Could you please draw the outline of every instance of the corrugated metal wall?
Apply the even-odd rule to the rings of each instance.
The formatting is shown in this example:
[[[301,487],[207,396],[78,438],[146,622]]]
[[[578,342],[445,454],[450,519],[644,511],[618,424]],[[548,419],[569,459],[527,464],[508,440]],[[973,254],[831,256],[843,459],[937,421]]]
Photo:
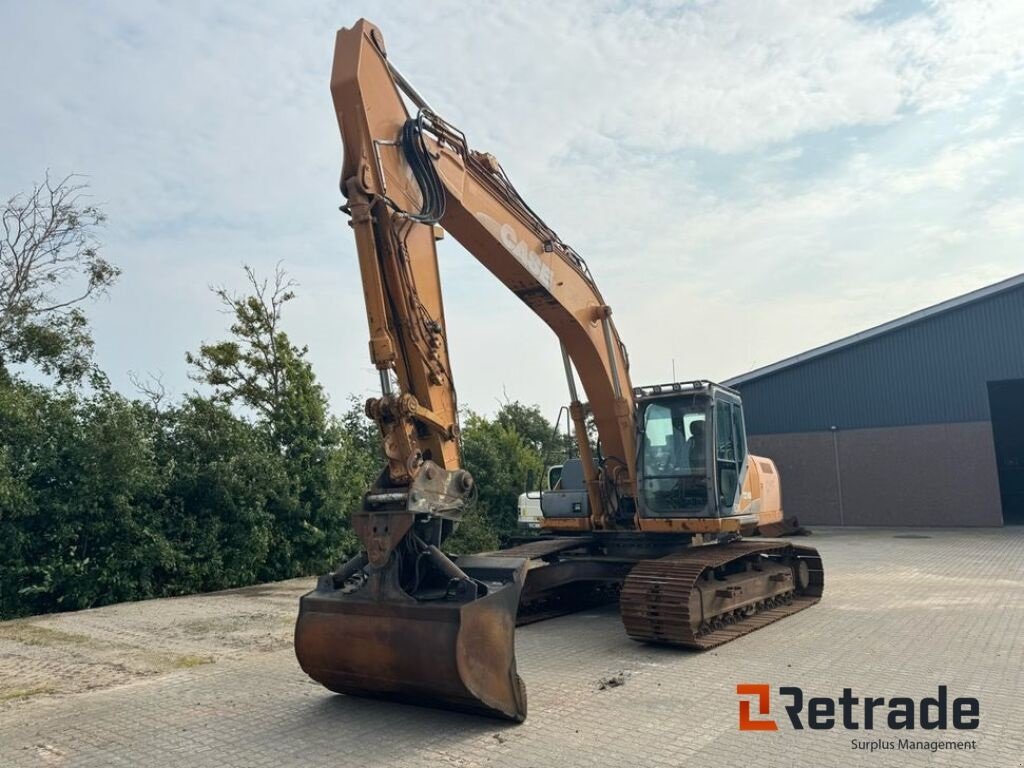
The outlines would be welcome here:
[[[737,386],[743,395],[748,432],[753,435],[843,429],[989,420],[986,381],[1024,377],[1024,287],[1018,287],[936,315],[879,336]]]

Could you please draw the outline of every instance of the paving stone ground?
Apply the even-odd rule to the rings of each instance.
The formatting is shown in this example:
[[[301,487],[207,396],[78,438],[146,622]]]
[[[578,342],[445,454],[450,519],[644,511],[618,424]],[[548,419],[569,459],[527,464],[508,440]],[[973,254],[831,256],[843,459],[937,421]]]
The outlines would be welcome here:
[[[526,724],[514,725],[451,713],[332,695],[304,678],[289,643],[298,595],[313,585],[309,578],[202,596],[151,601],[0,624],[0,766],[527,766],[560,768],[604,766],[998,766],[1024,766],[1024,527],[986,530],[819,530],[808,542],[820,547],[826,568],[826,589],[822,604],[713,651],[702,654],[635,644],[625,637],[614,609],[595,610],[521,628],[516,635],[519,669],[528,686],[530,713]],[[925,697],[947,684],[950,694],[980,699],[981,725],[976,731],[793,731],[775,698],[772,713],[781,723],[778,732],[739,732],[737,682],[800,686],[809,695],[838,695],[848,686],[856,695]],[[908,736],[915,740],[975,740],[975,751],[864,751],[851,749],[851,739],[889,741]],[[601,687],[611,677],[623,684]]]

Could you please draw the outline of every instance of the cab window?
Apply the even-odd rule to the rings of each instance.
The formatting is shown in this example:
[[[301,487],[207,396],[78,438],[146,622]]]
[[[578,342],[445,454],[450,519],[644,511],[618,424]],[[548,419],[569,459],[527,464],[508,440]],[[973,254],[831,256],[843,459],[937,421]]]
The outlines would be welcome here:
[[[741,406],[734,404],[731,405],[736,457],[738,461],[741,465],[746,456],[745,429],[742,410]]]
[[[684,396],[677,398],[668,398],[647,404],[643,412],[641,440],[641,493],[644,513],[650,515],[698,515],[707,510],[709,465],[714,463],[711,435],[705,433],[705,424],[710,429],[708,418],[712,415],[706,399]]]
[[[733,506],[737,494],[739,475],[738,448],[734,433],[734,404],[720,400],[715,402],[715,444],[719,501],[722,508],[727,509]]]
[[[721,461],[736,462],[736,447],[733,437],[733,423],[732,404],[719,400],[716,404],[716,440],[717,458]]]

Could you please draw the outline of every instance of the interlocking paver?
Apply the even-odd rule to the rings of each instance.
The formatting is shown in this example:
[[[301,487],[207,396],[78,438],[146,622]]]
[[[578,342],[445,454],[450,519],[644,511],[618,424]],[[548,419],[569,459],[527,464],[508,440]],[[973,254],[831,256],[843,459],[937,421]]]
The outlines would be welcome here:
[[[626,639],[613,609],[590,611],[518,629],[518,664],[529,689],[530,719],[518,726],[452,713],[331,695],[304,677],[287,642],[298,596],[312,581],[300,580],[236,592],[116,606],[28,622],[78,638],[8,631],[12,623],[0,624],[0,692],[14,687],[15,674],[41,688],[36,694],[0,704],[0,765],[335,766],[614,766],[861,765],[1019,766],[1022,760],[1024,638],[1024,529],[914,531],[929,538],[906,538],[897,530],[819,531],[811,541],[821,549],[828,574],[822,604],[718,649],[701,654],[636,644]],[[850,738],[864,738],[866,731],[793,731],[785,724],[775,733],[739,733],[735,687],[738,681],[800,686],[810,695],[838,695],[844,686],[872,696],[928,696],[944,683],[952,694],[977,696],[982,706],[981,728],[966,735],[977,740],[977,752],[853,752]],[[600,680],[622,673],[625,685],[600,691]],[[121,663],[122,675],[89,676]],[[939,732],[917,730],[911,737],[931,739]],[[877,730],[868,737],[892,739],[893,733]],[[180,660],[194,657],[207,661],[192,667]]]

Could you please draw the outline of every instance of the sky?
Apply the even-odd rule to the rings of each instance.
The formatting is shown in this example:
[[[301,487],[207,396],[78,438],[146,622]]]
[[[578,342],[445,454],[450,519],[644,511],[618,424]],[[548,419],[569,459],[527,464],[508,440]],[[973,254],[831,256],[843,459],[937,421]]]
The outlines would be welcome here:
[[[464,130],[472,147],[495,154],[532,208],[587,259],[629,350],[635,385],[696,378],[724,379],[1024,271],[1024,4],[1018,0],[797,0],[787,1],[627,0],[350,2],[67,2],[0,0],[1,46],[0,197],[26,190],[45,174],[84,173],[108,219],[101,234],[104,255],[124,271],[110,295],[90,307],[98,360],[118,389],[132,394],[129,372],[157,375],[175,396],[191,391],[184,352],[226,337],[228,322],[209,286],[244,289],[243,263],[268,276],[280,261],[299,285],[283,322],[294,341],[304,345],[335,408],[376,393],[354,246],[337,191],[342,149],[329,92],[334,31],[364,16],[381,27],[391,59],[441,115]],[[567,398],[557,338],[450,237],[439,249],[453,367],[462,406],[492,413],[505,398],[538,404],[552,419]]]

